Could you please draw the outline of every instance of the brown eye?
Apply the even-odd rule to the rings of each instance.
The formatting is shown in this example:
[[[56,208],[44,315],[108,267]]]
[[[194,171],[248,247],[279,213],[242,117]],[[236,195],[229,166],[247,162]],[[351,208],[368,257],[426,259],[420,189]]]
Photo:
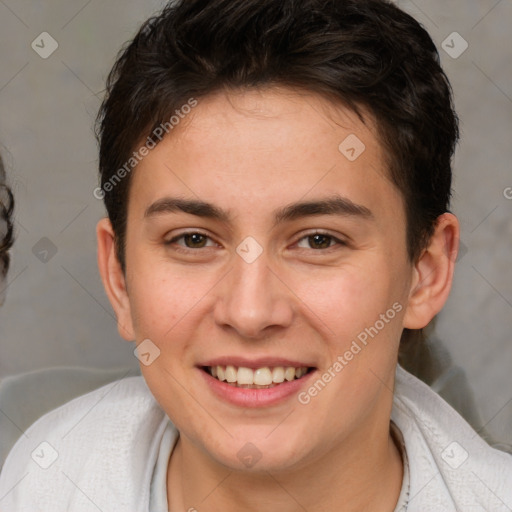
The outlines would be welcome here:
[[[315,249],[322,249],[330,247],[330,245],[332,241],[332,237],[325,235],[319,234],[315,234],[317,235],[311,235],[308,237],[308,241],[311,247]]]
[[[213,241],[206,235],[199,232],[188,232],[175,237],[170,240],[165,242],[165,245],[171,245],[175,244],[182,247],[189,249],[199,249],[214,245]]]
[[[187,247],[192,248],[201,248],[205,246],[207,241],[207,237],[206,236],[199,233],[195,233],[191,234],[187,234],[183,236],[183,238]]]
[[[299,240],[298,247],[302,248],[318,250],[324,249],[328,249],[336,245],[342,246],[346,246],[346,243],[333,236],[326,233],[315,233],[308,235]]]

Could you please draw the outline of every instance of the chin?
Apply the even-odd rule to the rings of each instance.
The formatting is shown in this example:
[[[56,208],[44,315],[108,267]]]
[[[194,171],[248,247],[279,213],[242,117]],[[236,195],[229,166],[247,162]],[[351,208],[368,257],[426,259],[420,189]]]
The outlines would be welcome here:
[[[251,436],[247,429],[242,435],[220,441],[212,446],[205,446],[206,450],[214,460],[233,471],[249,471],[254,473],[263,472],[277,472],[291,469],[299,465],[304,456],[304,442],[282,435],[277,435],[272,439],[271,429],[265,428],[265,432],[258,431],[258,435]],[[255,428],[249,430],[255,431]]]

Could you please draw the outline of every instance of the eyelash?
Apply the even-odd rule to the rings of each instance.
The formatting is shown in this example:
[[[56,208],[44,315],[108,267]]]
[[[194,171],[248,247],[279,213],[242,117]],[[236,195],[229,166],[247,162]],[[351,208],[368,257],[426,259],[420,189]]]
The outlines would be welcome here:
[[[303,240],[307,239],[316,235],[323,236],[329,238],[331,242],[335,242],[335,245],[330,245],[329,247],[321,249],[316,249],[310,248],[305,250],[309,250],[319,252],[326,251],[333,248],[336,244],[343,247],[347,247],[348,243],[326,232],[320,231],[315,231],[304,235],[294,243],[297,244]],[[213,241],[209,235],[200,231],[188,231],[181,234],[165,242],[165,246],[169,246],[176,243],[178,240],[182,239],[187,236],[196,235],[200,235],[209,239]],[[194,248],[190,248],[183,246],[179,246],[176,250],[179,252],[185,252],[196,251],[200,249],[209,248],[207,247]]]
[[[207,235],[207,234],[200,231],[190,231],[182,233],[181,234],[163,243],[167,246],[169,246],[175,243],[179,240],[187,236],[196,235],[200,235],[207,238],[211,240],[211,237]],[[177,248],[176,250],[180,252],[182,252],[197,251],[198,249],[188,248],[188,247],[181,246],[181,248]],[[203,249],[204,248],[199,248],[199,249]]]

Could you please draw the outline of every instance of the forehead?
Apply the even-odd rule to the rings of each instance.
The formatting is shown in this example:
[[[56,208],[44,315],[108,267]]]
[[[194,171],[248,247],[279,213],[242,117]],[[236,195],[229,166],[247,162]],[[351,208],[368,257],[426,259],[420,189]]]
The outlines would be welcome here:
[[[356,113],[340,104],[335,104],[316,94],[281,88],[272,89],[222,92],[200,99],[196,107],[138,165],[133,176],[130,198],[141,208],[165,194],[200,199],[234,209],[274,210],[283,204],[326,194],[340,194],[359,204],[372,204],[372,209],[383,210],[401,206],[401,196],[387,177],[386,155],[380,143],[375,124],[369,115],[363,122]]]

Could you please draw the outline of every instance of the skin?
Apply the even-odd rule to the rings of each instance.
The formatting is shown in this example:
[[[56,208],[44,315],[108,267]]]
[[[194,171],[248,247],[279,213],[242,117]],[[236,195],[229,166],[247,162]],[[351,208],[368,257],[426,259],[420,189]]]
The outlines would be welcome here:
[[[182,123],[138,164],[133,176],[128,208],[125,276],[115,256],[113,230],[106,218],[97,225],[99,267],[107,294],[117,315],[120,333],[126,340],[150,340],[160,349],[160,356],[141,370],[152,393],[181,433],[168,465],[168,498],[170,510],[230,511],[241,510],[297,511],[393,511],[400,491],[403,473],[402,460],[389,432],[395,367],[402,328],[421,329],[440,311],[449,294],[459,235],[457,219],[449,213],[439,217],[435,233],[417,263],[407,259],[403,197],[386,175],[385,156],[370,115],[362,122],[353,112],[316,95],[282,88],[242,91],[222,92],[202,99]],[[349,349],[353,340],[397,302],[403,309],[305,406],[294,396],[272,406],[249,408],[232,405],[212,393],[196,365],[214,357],[284,357],[317,368],[317,378]],[[325,200],[336,194],[370,210],[372,215],[336,214],[307,215],[275,223],[274,212],[293,203]],[[206,201],[229,212],[229,219],[214,219],[177,211],[162,211],[146,216],[149,206],[166,197]],[[367,147],[352,163],[337,148],[349,134],[355,134]],[[253,263],[247,263],[235,250],[248,235],[254,238],[264,251]],[[248,469],[236,455],[250,441],[262,458]],[[198,230],[207,237],[175,238]],[[317,229],[327,237],[310,238]]]

